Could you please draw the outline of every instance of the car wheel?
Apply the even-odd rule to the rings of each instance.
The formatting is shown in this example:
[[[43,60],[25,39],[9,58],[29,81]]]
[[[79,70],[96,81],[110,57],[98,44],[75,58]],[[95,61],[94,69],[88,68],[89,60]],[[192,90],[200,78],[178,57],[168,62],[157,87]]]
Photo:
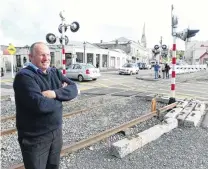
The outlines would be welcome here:
[[[120,76],[122,73],[119,73]]]
[[[81,82],[84,80],[83,76],[81,75],[78,76],[78,81]]]
[[[96,81],[98,79],[96,78],[92,80]]]

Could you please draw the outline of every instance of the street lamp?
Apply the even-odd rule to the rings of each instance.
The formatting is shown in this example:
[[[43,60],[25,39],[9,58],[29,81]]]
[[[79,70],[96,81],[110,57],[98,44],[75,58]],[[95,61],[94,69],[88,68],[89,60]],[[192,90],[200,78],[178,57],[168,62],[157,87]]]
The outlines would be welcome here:
[[[84,54],[83,59],[83,63],[85,63],[85,53],[86,43],[85,40],[83,44],[84,48]]]

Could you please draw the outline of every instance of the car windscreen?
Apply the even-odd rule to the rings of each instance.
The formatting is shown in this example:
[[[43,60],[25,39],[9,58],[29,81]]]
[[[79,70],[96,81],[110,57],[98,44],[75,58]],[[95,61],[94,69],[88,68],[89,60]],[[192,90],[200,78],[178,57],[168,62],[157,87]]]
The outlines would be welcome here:
[[[85,64],[87,65],[83,65],[83,67],[88,68],[94,68],[96,67],[91,64]]]
[[[122,66],[124,67],[133,67],[133,64],[126,64],[124,65]]]

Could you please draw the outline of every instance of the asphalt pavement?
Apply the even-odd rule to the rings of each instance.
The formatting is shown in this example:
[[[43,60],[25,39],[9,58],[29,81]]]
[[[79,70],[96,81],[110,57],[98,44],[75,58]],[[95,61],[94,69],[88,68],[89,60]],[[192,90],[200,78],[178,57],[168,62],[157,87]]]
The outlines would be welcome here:
[[[114,71],[102,72],[100,78],[95,81],[89,81],[81,82],[75,81],[77,84],[81,92],[87,90],[97,88],[106,88],[125,89],[129,89],[142,92],[148,92],[156,94],[161,94],[165,95],[170,96],[171,91],[170,90],[171,83],[171,79],[160,79],[157,81],[150,81],[137,79],[137,77],[147,76],[151,79],[154,79],[154,74],[153,70],[140,70],[139,75],[118,75],[118,71]],[[208,73],[207,71],[197,72],[188,74],[176,75],[176,97],[182,99],[186,98],[191,99],[197,99],[201,100],[208,101],[208,87],[207,89],[208,81],[206,78]],[[13,81],[9,72],[3,77],[1,79],[1,96],[9,95],[13,95],[13,90],[12,85]]]

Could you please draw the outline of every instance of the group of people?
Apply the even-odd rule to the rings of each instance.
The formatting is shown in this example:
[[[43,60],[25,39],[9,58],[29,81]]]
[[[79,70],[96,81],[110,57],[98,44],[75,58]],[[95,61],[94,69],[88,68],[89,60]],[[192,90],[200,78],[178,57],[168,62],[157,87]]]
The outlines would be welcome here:
[[[157,79],[161,77],[160,74],[160,70],[162,70],[162,76],[163,74],[162,78],[165,79],[165,78],[168,79],[169,77],[170,66],[166,63],[161,65],[161,67],[158,63],[157,61],[155,65],[154,65],[155,79]]]

